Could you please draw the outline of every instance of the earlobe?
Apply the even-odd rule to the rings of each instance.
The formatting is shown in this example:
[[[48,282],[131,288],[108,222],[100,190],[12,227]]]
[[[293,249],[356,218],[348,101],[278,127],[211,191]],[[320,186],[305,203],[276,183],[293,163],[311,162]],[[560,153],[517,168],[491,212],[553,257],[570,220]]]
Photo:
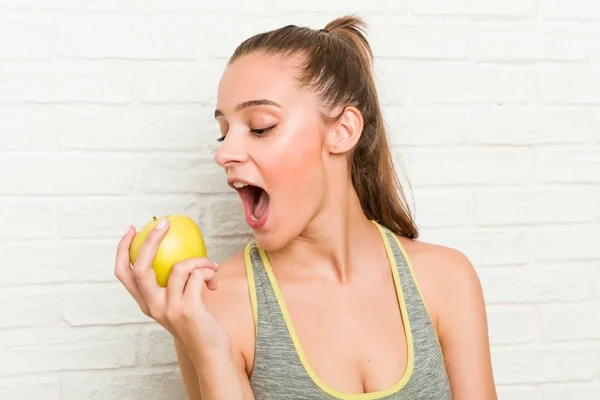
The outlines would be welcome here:
[[[329,151],[336,154],[343,153],[350,151],[353,149],[360,138],[363,128],[363,120],[361,112],[355,106],[346,106],[343,110],[338,120],[332,125],[329,137]]]

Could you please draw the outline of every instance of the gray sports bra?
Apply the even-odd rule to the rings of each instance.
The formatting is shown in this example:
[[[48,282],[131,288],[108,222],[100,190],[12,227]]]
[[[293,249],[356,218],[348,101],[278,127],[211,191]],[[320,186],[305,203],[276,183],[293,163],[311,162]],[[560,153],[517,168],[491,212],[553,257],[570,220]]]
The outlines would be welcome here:
[[[378,399],[395,400],[451,400],[450,388],[439,341],[418,287],[407,255],[395,234],[374,221],[381,234],[391,266],[408,345],[408,363],[404,374],[400,380],[391,387],[375,392],[360,394],[342,393],[330,387],[320,379],[312,369],[304,355],[266,253],[253,241],[246,246],[245,253],[246,267],[256,331],[256,345],[254,365],[250,383],[257,400],[335,399],[356,400]]]

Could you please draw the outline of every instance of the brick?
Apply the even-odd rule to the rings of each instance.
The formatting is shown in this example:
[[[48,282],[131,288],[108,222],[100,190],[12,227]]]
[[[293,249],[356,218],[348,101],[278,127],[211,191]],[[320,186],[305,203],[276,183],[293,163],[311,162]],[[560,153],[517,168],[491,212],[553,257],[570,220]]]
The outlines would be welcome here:
[[[595,44],[595,45],[592,51],[592,56],[595,61],[596,61],[600,60],[600,32],[596,34],[593,40],[593,41]]]
[[[135,170],[128,158],[102,155],[98,156],[79,156],[75,155],[69,156],[57,153],[41,156],[8,156],[0,158],[0,171],[15,171],[15,173],[0,174],[0,194],[40,195],[45,194],[127,194],[134,186]]]
[[[404,161],[406,171],[414,187],[429,186],[476,185],[526,185],[532,181],[532,155],[528,149],[508,148],[503,149],[481,148],[424,148],[398,149]],[[397,171],[403,176],[403,171]],[[494,171],[493,175],[490,171]]]
[[[117,243],[113,240],[109,243],[84,242],[86,243],[43,241],[16,243],[0,243],[2,278],[0,285],[16,285],[27,284],[93,281],[114,281],[114,266]]]
[[[504,344],[512,344],[532,342],[536,338],[537,334],[536,320],[537,318],[535,309],[531,306],[487,306],[488,322],[488,326],[491,345]]]
[[[496,385],[497,395],[498,393],[498,399],[507,400],[538,400],[538,390],[532,385]]]
[[[526,106],[486,107],[477,107],[472,114],[473,133],[472,138],[473,143],[482,144],[517,145],[544,144],[571,144],[592,143],[596,134],[600,131],[596,128],[600,123],[600,113],[597,109],[590,107],[565,108],[559,107],[538,107],[531,105]]]
[[[473,27],[473,58],[478,61],[531,61],[536,59],[536,35],[535,26],[528,23],[509,24],[485,23],[475,23]]]
[[[94,62],[76,61],[65,61],[46,62],[0,62],[0,85],[3,89],[0,93],[0,103],[30,102],[43,103],[70,102],[87,102],[113,104],[123,104],[132,100],[132,68],[123,62],[111,61]]]
[[[0,330],[0,350],[4,359],[0,366],[0,376],[31,372],[89,369],[108,369],[131,366],[135,363],[134,333],[129,327],[111,328],[102,327],[86,329],[61,328],[49,329],[23,329]]]
[[[369,3],[359,0],[348,0],[344,2],[325,2],[317,0],[307,0],[302,2],[278,2],[274,3],[274,12],[308,12],[347,13],[349,9],[356,13],[379,12],[396,12],[404,10],[407,0],[384,0],[377,3],[378,4]]]
[[[405,103],[406,93],[406,68],[402,60],[391,59],[387,58],[376,58],[374,61],[373,71],[378,94],[381,103],[383,107],[390,104],[397,105]]]
[[[521,23],[505,24],[484,22],[475,24],[473,35],[473,56],[475,60],[483,61],[584,61],[589,57],[593,44],[591,31],[578,26],[546,25],[532,25],[528,23]]]
[[[468,26],[456,24],[400,25],[396,23],[373,24],[369,31],[369,40],[376,57],[406,58],[413,59],[466,59],[469,55],[469,35]],[[293,2],[289,4],[301,4]]]
[[[600,384],[597,382],[572,382],[568,383],[550,383],[541,385],[542,396],[543,400],[561,400],[565,399],[574,400],[587,400],[600,398]]]
[[[414,192],[416,207],[414,216],[419,227],[428,228],[460,226],[466,226],[470,224],[470,193],[463,191],[456,191],[446,190],[442,191],[435,189],[421,189]]]
[[[55,109],[51,106],[45,105],[7,105],[5,106],[0,106],[0,120],[2,123],[0,126],[0,150],[58,150],[58,126]]]
[[[205,103],[216,99],[218,82],[225,67],[225,60],[205,61],[201,63],[187,61],[155,62],[140,64],[134,70],[135,75],[133,84],[137,98],[143,103],[174,103],[178,104],[195,103]]]
[[[208,215],[209,221],[208,230],[212,236],[226,236],[248,234],[250,230],[246,222],[244,208],[239,198],[236,194],[229,197],[214,199],[210,204],[208,208]]]
[[[564,382],[572,380],[589,380],[595,378],[599,354],[597,348],[582,348],[570,346],[552,347],[548,346],[540,347],[533,347],[526,345],[497,348],[492,348],[492,355],[495,379],[498,384],[514,384],[537,383]]]
[[[531,251],[534,239],[530,231],[522,229],[493,229],[452,228],[448,229],[423,229],[421,240],[455,248],[465,253],[476,267],[488,266],[522,264],[527,263],[532,257]]]
[[[0,16],[0,37],[9,38],[18,38],[18,40],[4,40],[0,42],[0,59],[13,59],[17,60],[21,59],[50,59],[56,56],[58,38],[56,26],[53,27],[48,18],[41,16],[32,16],[20,14],[11,14],[7,12],[3,12]]]
[[[537,3],[535,0],[509,0],[500,2],[492,0],[420,0],[413,3],[413,11],[417,14],[452,15],[484,16],[503,17],[531,17],[536,13]]]
[[[56,400],[60,400],[60,384],[57,376],[23,376],[25,377],[7,378],[0,378],[0,398],[10,400],[29,400],[33,399]]]
[[[575,0],[567,2],[560,0],[545,0],[540,3],[540,14],[542,18],[547,19],[600,19],[600,9],[597,2],[594,0]]]
[[[51,2],[41,2],[38,0],[0,0],[0,8],[20,9],[53,10],[71,10],[76,11],[80,10],[85,11],[115,11],[122,10],[125,4],[119,0],[92,0],[84,2],[73,0],[55,0]]]
[[[600,338],[600,321],[596,316],[600,315],[600,302],[580,302],[582,303],[554,304],[544,304],[539,306],[540,316],[540,328],[542,336],[545,340],[567,340],[590,339],[596,339]]]
[[[213,118],[214,107],[177,105],[134,106],[125,108],[117,106],[93,105],[60,106],[58,116],[60,147],[71,149],[134,150],[185,151],[195,152],[206,147],[207,140],[220,136],[218,125]]]
[[[545,104],[600,104],[600,72],[592,70],[585,70],[569,69],[567,70],[539,70],[536,74],[536,82],[537,96],[540,103]]]
[[[185,16],[179,15],[171,15],[167,18],[140,13],[114,14],[98,14],[80,14],[79,18],[63,17],[51,22],[59,24],[60,39],[57,53],[61,56],[71,58],[106,59],[147,59],[192,60],[205,56],[204,46],[198,44],[202,41],[197,22]]]
[[[427,146],[440,146],[464,144],[468,141],[469,135],[470,114],[467,108],[454,106],[450,107],[444,106],[422,106],[412,107],[390,106],[386,108],[384,116],[390,138],[395,145],[402,146],[420,145]]]
[[[236,237],[209,237],[206,239],[208,255],[210,259],[218,263],[222,263],[239,252],[243,250],[245,246],[252,238],[250,233]]]
[[[596,220],[597,198],[587,187],[575,188],[571,187],[563,188],[552,188],[541,187],[534,189],[523,188],[489,189],[483,189],[475,191],[474,210],[474,216],[476,225],[512,225],[571,222],[591,222]]]
[[[30,239],[51,238],[55,236],[56,214],[56,207],[54,201],[36,200],[4,200],[0,199],[0,219],[3,223],[4,229],[0,230],[0,240],[5,239]]]
[[[506,303],[528,303],[572,301],[580,301],[592,298],[595,293],[594,282],[590,279],[594,270],[589,262],[565,262],[561,263],[546,263],[534,266],[527,266],[482,268],[478,269],[478,274],[483,287],[486,300],[489,304]]]
[[[593,287],[593,291],[596,295],[596,299],[600,300],[600,260],[597,261],[593,262],[592,261],[590,277],[591,275],[592,277],[592,281],[596,283]]]
[[[263,17],[255,16],[248,13],[233,15],[228,10],[227,15],[227,19],[230,23],[230,28],[227,35],[215,35],[215,32],[220,32],[222,29],[222,19],[218,18],[213,15],[208,15],[203,18],[201,23],[198,28],[202,33],[203,40],[202,43],[208,54],[212,57],[223,59],[229,59],[237,47],[246,39],[257,34],[271,29],[275,29],[285,25],[286,21],[282,20],[280,15],[277,19],[270,21]],[[259,9],[253,6],[253,13],[257,13]],[[297,17],[294,22],[289,22],[298,25],[299,23]]]
[[[236,2],[232,8],[232,2],[199,2],[192,0],[156,0],[150,3],[143,2],[139,4],[129,5],[138,8],[150,11],[163,11],[188,13],[192,12],[197,13],[217,13],[226,12],[228,22],[231,16],[236,16],[239,14],[247,15],[262,14],[271,14],[272,2],[269,0],[257,0],[251,4],[243,2]],[[210,19],[216,19],[220,15],[210,15]]]
[[[56,291],[29,287],[19,288],[5,288],[0,288],[0,315],[2,315],[2,319],[0,319],[0,328],[29,327],[55,326],[62,323],[60,310],[61,306],[60,296]]]
[[[126,289],[120,282],[118,284],[108,283],[104,284],[100,283],[92,284],[88,284],[77,288],[67,289],[63,290],[62,297],[63,309],[62,313],[64,320],[72,326],[101,325],[111,325],[133,323],[145,323],[153,321],[143,314],[133,298]]]
[[[576,224],[578,225],[550,226],[538,227],[537,231],[538,237],[538,258],[542,260],[583,259],[600,258],[600,247],[597,242],[600,237],[600,224]],[[564,238],[578,238],[575,240],[569,240],[567,245]]]
[[[158,324],[154,324],[143,328],[136,343],[137,361],[138,365],[147,366],[154,366],[177,363],[177,358],[173,336]]]
[[[195,198],[171,196],[167,199],[135,198],[123,200],[117,198],[111,199],[76,199],[60,201],[59,209],[59,235],[63,238],[120,238],[129,224],[134,225],[139,232],[154,216],[158,218],[173,214],[186,214],[198,221],[201,214],[201,203]]]
[[[537,34],[536,58],[539,60],[556,61],[584,61],[588,59],[593,48],[594,40],[592,33],[587,28],[579,26],[549,25],[548,26],[542,25]]]
[[[407,86],[407,104],[516,104],[531,102],[534,98],[534,75],[529,71],[518,69],[504,69],[489,67],[450,66],[436,67],[421,65],[407,68],[406,82]]]
[[[600,221],[600,187],[596,189],[596,196],[598,200],[596,204],[597,204],[597,216]]]
[[[89,0],[85,2],[74,0],[55,0],[51,2],[41,2],[38,0],[0,0],[0,8],[7,8],[19,10],[23,9],[85,11],[89,12],[108,11],[133,12],[140,13],[160,12],[187,13],[226,12],[229,14],[268,13],[271,6],[271,0],[258,0],[250,4],[242,2],[236,3],[234,8],[230,2],[199,2],[192,0],[155,0],[151,2],[125,2],[118,0]]]
[[[61,400],[112,400],[116,399],[139,400],[183,400],[188,399],[179,373],[172,367],[159,369],[143,370],[99,371],[91,371],[71,372],[64,374],[61,380]]]
[[[203,160],[193,157],[182,156],[178,157],[171,156],[158,159],[153,158],[144,163],[142,174],[142,188],[145,193],[152,194],[169,193],[167,194],[200,193],[220,193],[227,192],[231,193],[232,189],[226,184],[226,177],[222,169],[211,161]]]
[[[545,148],[536,149],[536,178],[539,183],[566,183],[570,184],[581,183],[600,183],[600,146],[561,146],[563,147]]]
[[[203,46],[197,46],[201,38],[196,21],[189,18],[171,15],[168,19],[152,16],[148,14],[79,14],[78,18],[74,18],[64,13],[58,13],[49,18],[43,15],[20,14],[9,14],[0,21],[0,34],[4,37],[18,37],[19,41],[3,41],[0,45],[0,58],[17,59],[21,58],[38,59],[49,59],[55,57],[99,59],[195,59],[204,55]]]

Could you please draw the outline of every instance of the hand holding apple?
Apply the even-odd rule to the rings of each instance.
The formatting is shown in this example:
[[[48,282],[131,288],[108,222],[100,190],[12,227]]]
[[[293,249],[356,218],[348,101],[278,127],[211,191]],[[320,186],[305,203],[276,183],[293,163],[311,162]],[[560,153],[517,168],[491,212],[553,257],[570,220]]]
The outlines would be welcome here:
[[[164,219],[169,221],[169,229],[159,246],[152,262],[152,267],[156,275],[157,284],[162,287],[166,287],[167,285],[169,274],[173,265],[184,260],[195,257],[206,257],[206,249],[204,239],[201,231],[193,219],[185,215],[171,215],[160,219]],[[154,217],[152,221],[143,227],[141,231],[135,235],[131,243],[129,251],[131,263],[135,263],[143,243],[153,229],[155,229],[159,221]]]
[[[136,301],[144,313],[155,320],[183,343],[196,361],[214,353],[228,351],[230,345],[229,337],[216,318],[204,304],[202,294],[205,286],[212,290],[216,290],[218,265],[204,256],[205,248],[199,229],[194,229],[195,223],[186,220],[187,216],[171,216],[152,222],[136,235],[135,230],[130,227],[119,243],[116,260],[115,274]],[[169,233],[173,234],[172,241],[168,241]],[[139,238],[141,242],[136,242],[134,235]],[[135,261],[130,259],[132,253]]]

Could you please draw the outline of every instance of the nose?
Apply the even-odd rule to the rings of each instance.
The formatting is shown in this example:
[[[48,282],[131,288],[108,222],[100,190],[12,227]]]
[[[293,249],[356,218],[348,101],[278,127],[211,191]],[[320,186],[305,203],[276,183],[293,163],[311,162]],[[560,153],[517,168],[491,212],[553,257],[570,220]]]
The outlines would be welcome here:
[[[240,137],[234,137],[235,135],[232,131],[226,135],[226,136],[220,146],[215,153],[214,158],[215,162],[220,166],[224,168],[243,163],[247,161],[248,155]]]

